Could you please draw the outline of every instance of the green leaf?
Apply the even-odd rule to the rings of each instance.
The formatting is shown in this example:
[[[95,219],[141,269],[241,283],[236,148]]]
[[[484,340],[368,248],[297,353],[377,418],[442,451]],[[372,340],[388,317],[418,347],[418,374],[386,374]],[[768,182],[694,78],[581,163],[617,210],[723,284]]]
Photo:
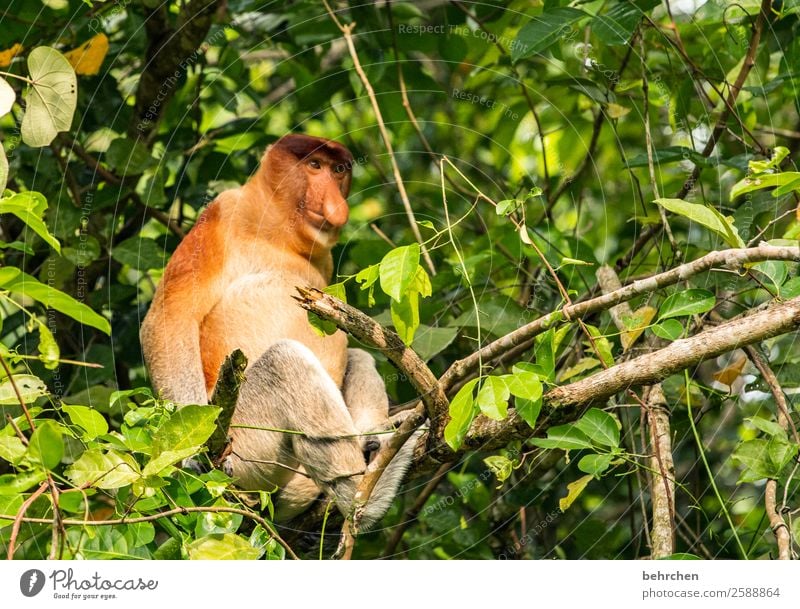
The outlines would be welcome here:
[[[612,448],[619,448],[620,434],[616,419],[610,414],[597,408],[591,408],[577,421],[574,423],[575,427],[584,433],[593,443]]]
[[[578,468],[583,472],[599,478],[610,466],[615,456],[611,454],[591,454],[583,456],[579,461]]]
[[[512,62],[540,53],[564,37],[573,23],[587,16],[587,13],[577,9],[568,7],[557,7],[546,10],[541,14],[522,27],[511,46],[511,56]]]
[[[55,49],[48,47],[37,47],[29,54],[27,62],[32,83],[25,97],[26,109],[22,120],[21,133],[23,141],[28,145],[34,147],[41,147],[50,145],[58,132],[69,131],[77,102],[77,80],[74,70],[65,57]]]
[[[38,398],[49,394],[47,388],[43,381],[34,375],[20,374],[14,374],[13,379],[16,386],[16,391],[13,384],[7,379],[0,383],[0,405],[19,405],[19,400],[16,392],[17,390],[26,404],[30,404]]]
[[[740,463],[744,468],[739,478],[739,483],[754,482],[763,479],[775,477],[779,474],[774,468],[769,458],[768,441],[762,438],[742,442],[732,453],[732,458]]]
[[[395,329],[397,333],[406,345],[410,345],[413,342],[416,331],[419,326],[419,317],[418,292],[408,292],[404,298],[399,301],[392,300],[390,304],[391,317]]]
[[[83,440],[92,440],[108,432],[108,424],[105,418],[98,412],[90,407],[80,406],[62,405],[62,410],[67,413],[72,423],[81,428]]]
[[[42,465],[45,469],[52,470],[60,463],[64,453],[64,445],[62,436],[63,430],[59,424],[53,421],[45,420],[39,422],[29,441],[28,451],[28,455],[31,460]]]
[[[39,332],[39,358],[47,369],[53,370],[58,367],[60,355],[60,349],[52,334],[45,324],[39,322],[38,326]]]
[[[547,430],[547,438],[534,438],[530,440],[532,444],[541,448],[568,450],[573,450],[590,449],[594,448],[588,436],[573,424],[553,426]]]
[[[0,459],[2,459],[13,465],[17,465],[25,454],[26,452],[26,447],[18,437],[14,436],[10,436],[0,435]]]
[[[715,306],[715,295],[708,290],[695,288],[681,291],[675,293],[666,298],[659,310],[659,320],[671,318],[701,314],[710,310]]]
[[[596,35],[601,42],[610,45],[622,45],[627,43],[637,26],[643,15],[642,10],[632,2],[620,2],[612,6],[605,14],[595,16],[591,23],[592,33]]]
[[[151,269],[162,269],[165,265],[165,252],[163,247],[159,247],[156,242],[152,239],[140,237],[133,237],[113,246],[111,253],[112,258],[123,264],[139,270],[144,271]]]
[[[779,188],[778,196],[800,188],[800,172],[784,172],[780,173],[766,174],[747,177],[737,183],[731,188],[730,197],[731,202],[740,196],[747,193],[770,188]]]
[[[420,357],[424,361],[428,361],[446,348],[451,344],[458,334],[458,328],[452,327],[433,327],[424,325],[420,325],[412,343],[412,348]]]
[[[198,450],[212,434],[216,426],[215,422],[221,410],[217,407],[209,405],[186,405],[177,410],[155,433],[153,438],[152,455],[153,459],[166,450],[176,452],[191,448]]]
[[[559,374],[559,382],[563,383],[568,380],[583,373],[593,369],[601,365],[601,361],[595,358],[588,357],[584,357],[577,362],[572,366],[562,369]]]
[[[568,494],[563,498],[559,500],[559,507],[562,512],[565,512],[581,494],[588,484],[594,477],[590,475],[586,475],[571,483],[567,484]]]
[[[32,487],[41,483],[47,478],[46,473],[42,468],[37,468],[33,470],[16,474],[8,474],[0,475],[0,496],[14,496],[23,493]]]
[[[419,266],[420,246],[416,243],[396,248],[391,251],[382,259],[379,269],[381,289],[395,301],[401,301],[404,295],[414,279]]]
[[[554,347],[555,333],[554,328],[551,328],[535,338],[535,347],[534,351],[536,364],[542,367],[546,373],[546,380],[553,381],[555,372],[555,345]]]
[[[87,485],[102,489],[113,489],[127,486],[140,479],[141,475],[138,464],[130,454],[122,453],[115,450],[110,450],[105,453],[98,449],[91,449],[86,451],[65,471],[65,475],[77,486]]]
[[[513,370],[513,374],[508,382],[510,393],[515,396],[515,409],[518,415],[532,428],[534,428],[541,410],[542,403],[543,387],[538,375],[527,370],[518,368],[515,366]]]
[[[129,138],[118,138],[111,142],[105,156],[105,160],[116,173],[121,176],[128,176],[139,175],[155,163],[149,151],[141,142],[128,139]]]
[[[790,279],[780,287],[779,293],[780,297],[784,299],[790,299],[800,295],[800,277],[795,277]]]
[[[262,552],[254,547],[246,540],[233,533],[226,533],[221,535],[210,535],[196,540],[186,546],[190,560],[256,560]]]
[[[666,319],[665,321],[655,324],[651,327],[653,334],[660,338],[671,341],[677,340],[683,334],[683,326],[677,319]]]
[[[78,321],[83,324],[93,327],[109,335],[111,331],[110,323],[103,317],[95,312],[91,308],[68,295],[54,288],[44,284],[26,273],[20,273],[19,277],[5,286],[8,290],[23,294]]]
[[[785,437],[773,436],[768,441],[767,447],[769,458],[777,474],[773,477],[777,478],[786,466],[792,461],[798,452],[799,446],[789,441]]]
[[[26,191],[0,200],[0,213],[11,213],[17,217],[54,249],[60,253],[60,243],[49,231],[42,219],[42,215],[47,208],[47,202],[44,196],[38,192]]]
[[[6,284],[10,283],[19,276],[21,272],[19,268],[13,267],[7,267],[0,267],[0,288],[4,287]]]
[[[512,475],[514,463],[506,457],[501,455],[493,455],[482,459],[492,473],[497,477],[499,483],[501,483],[508,479]]]
[[[515,211],[519,207],[521,206],[522,202],[516,199],[506,199],[498,202],[495,208],[495,211],[498,216],[503,216],[508,215]]]
[[[155,457],[150,460],[145,466],[142,472],[143,477],[157,476],[163,475],[165,470],[172,467],[176,464],[196,454],[199,450],[199,446],[189,446],[176,451],[170,450],[162,451]]]
[[[4,496],[0,495],[0,514],[4,514],[13,515],[17,514],[25,500],[25,497],[21,494],[14,494],[10,496]],[[0,529],[9,525],[13,524],[14,521],[10,519],[0,519]]]
[[[484,378],[476,398],[476,402],[482,413],[489,418],[495,420],[504,420],[507,416],[508,402],[510,395],[509,388],[504,377],[496,376],[489,376]]]
[[[787,262],[781,261],[775,261],[769,260],[754,264],[749,268],[767,277],[772,284],[776,292],[779,292],[782,285],[788,275],[789,270]]]
[[[609,367],[614,366],[613,349],[609,340],[601,333],[597,327],[587,324],[586,327],[592,339],[590,347],[597,350],[597,353],[603,362]]]
[[[339,300],[347,304],[347,298],[346,289],[344,283],[340,282],[338,283],[330,284],[323,289],[323,292],[330,295]]]
[[[678,214],[706,227],[719,236],[731,247],[746,247],[731,219],[725,217],[713,207],[699,204],[690,203],[681,199],[660,198],[653,201],[669,211]]]
[[[475,387],[480,379],[473,379],[464,385],[450,402],[449,407],[450,420],[445,427],[444,436],[446,442],[451,449],[455,451],[459,449],[473,420],[479,411],[479,409],[475,401],[473,393]]]
[[[357,274],[355,279],[360,285],[360,290],[368,290],[368,306],[373,307],[375,304],[374,291],[374,285],[380,275],[380,266],[377,264],[364,268]]]

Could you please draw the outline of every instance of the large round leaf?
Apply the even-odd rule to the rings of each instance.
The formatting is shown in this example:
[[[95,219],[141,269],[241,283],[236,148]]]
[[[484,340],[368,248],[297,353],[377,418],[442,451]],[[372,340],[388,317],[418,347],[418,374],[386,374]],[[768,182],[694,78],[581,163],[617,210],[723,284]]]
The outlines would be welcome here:
[[[16,94],[14,90],[6,80],[0,77],[0,118],[10,111],[16,99]]]
[[[28,65],[31,83],[26,98],[26,110],[22,120],[21,133],[23,141],[28,145],[34,147],[41,147],[49,145],[59,132],[69,130],[77,102],[77,80],[73,68],[62,54],[50,47],[39,47],[30,52],[28,59]]]

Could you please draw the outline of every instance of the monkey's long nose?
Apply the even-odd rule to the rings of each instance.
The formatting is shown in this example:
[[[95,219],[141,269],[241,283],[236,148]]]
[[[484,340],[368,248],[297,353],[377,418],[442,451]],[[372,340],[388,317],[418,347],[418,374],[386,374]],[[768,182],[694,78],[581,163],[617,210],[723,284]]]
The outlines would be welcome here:
[[[347,223],[349,215],[349,208],[347,202],[337,188],[335,189],[330,189],[326,196],[323,208],[323,214],[327,224],[335,228],[341,228]]]

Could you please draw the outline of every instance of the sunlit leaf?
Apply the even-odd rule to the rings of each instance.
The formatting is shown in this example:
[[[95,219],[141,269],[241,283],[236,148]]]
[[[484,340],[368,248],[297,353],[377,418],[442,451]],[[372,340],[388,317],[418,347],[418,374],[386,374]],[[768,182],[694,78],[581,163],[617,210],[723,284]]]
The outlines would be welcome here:
[[[67,413],[72,423],[81,428],[84,440],[91,440],[108,432],[108,424],[104,416],[95,410],[85,406],[80,406],[62,405],[62,410]]]
[[[724,216],[713,207],[700,204],[690,203],[681,199],[672,199],[663,198],[653,201],[657,204],[672,212],[704,226],[722,238],[730,247],[745,247],[745,244],[739,235],[737,229],[734,225],[732,219]]]
[[[610,414],[597,408],[591,408],[577,421],[573,425],[585,434],[593,443],[608,447],[615,448],[619,446],[620,438],[620,432],[615,418]]]
[[[669,296],[662,304],[659,310],[659,319],[662,320],[670,318],[702,314],[712,309],[716,302],[714,294],[708,290],[695,288],[676,292]]]
[[[49,231],[42,218],[44,212],[47,208],[47,201],[39,192],[27,191],[15,194],[10,197],[0,200],[0,214],[9,213],[14,215],[21,220],[55,250],[60,253],[60,245],[58,241]]]
[[[508,402],[510,395],[509,388],[504,378],[496,376],[489,376],[484,378],[476,398],[476,402],[482,413],[489,418],[495,420],[501,420],[507,417]]]
[[[475,387],[479,379],[473,379],[464,385],[450,402],[449,409],[450,420],[445,427],[444,436],[446,442],[454,451],[459,449],[465,437],[471,423],[479,411],[473,393]]]
[[[211,535],[195,540],[186,546],[190,560],[253,560],[259,557],[261,552],[246,540],[233,533],[227,533],[220,535]]]
[[[6,379],[0,382],[0,405],[18,405],[19,401],[16,391],[18,391],[24,401],[28,404],[40,397],[48,394],[47,388],[43,381],[34,375],[22,374],[14,374],[13,381]]]
[[[42,283],[33,277],[25,273],[20,273],[19,277],[4,287],[10,291],[21,293],[82,323],[96,328],[109,335],[111,330],[108,320],[96,313],[91,308],[68,295],[48,285]]]
[[[64,452],[63,431],[61,426],[55,422],[46,420],[39,422],[29,441],[28,452],[29,458],[35,462],[39,463],[47,469],[54,469],[60,462]]]
[[[395,301],[401,301],[410,284],[414,281],[419,264],[420,252],[420,246],[415,243],[410,245],[396,248],[389,252],[380,263],[380,281],[381,289]]]
[[[567,484],[568,495],[559,500],[559,507],[562,512],[565,512],[581,494],[593,477],[592,475],[586,475],[573,482]]]
[[[69,131],[77,102],[77,82],[75,73],[72,67],[62,54],[50,47],[38,47],[28,55],[28,65],[31,82],[29,90],[25,97],[26,109],[22,119],[21,134],[24,142],[33,147],[41,147],[49,145],[59,132]]]
[[[12,107],[16,100],[16,93],[9,83],[4,78],[0,77],[0,118],[11,111]],[[2,192],[2,188],[0,188],[0,193]]]
[[[138,465],[131,455],[114,450],[104,452],[98,449],[91,449],[84,452],[65,472],[66,476],[76,485],[88,485],[102,489],[113,489],[130,485],[141,477]]]

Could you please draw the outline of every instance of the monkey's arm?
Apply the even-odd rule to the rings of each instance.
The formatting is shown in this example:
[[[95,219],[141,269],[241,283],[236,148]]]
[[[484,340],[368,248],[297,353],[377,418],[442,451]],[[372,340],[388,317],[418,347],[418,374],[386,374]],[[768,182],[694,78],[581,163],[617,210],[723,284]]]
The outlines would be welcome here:
[[[173,254],[156,292],[150,309],[142,325],[140,335],[144,356],[155,389],[164,397],[183,404],[204,404],[208,402],[200,348],[200,324],[218,301],[221,290],[224,247],[218,235],[219,202],[214,202],[200,217],[197,223]]]

